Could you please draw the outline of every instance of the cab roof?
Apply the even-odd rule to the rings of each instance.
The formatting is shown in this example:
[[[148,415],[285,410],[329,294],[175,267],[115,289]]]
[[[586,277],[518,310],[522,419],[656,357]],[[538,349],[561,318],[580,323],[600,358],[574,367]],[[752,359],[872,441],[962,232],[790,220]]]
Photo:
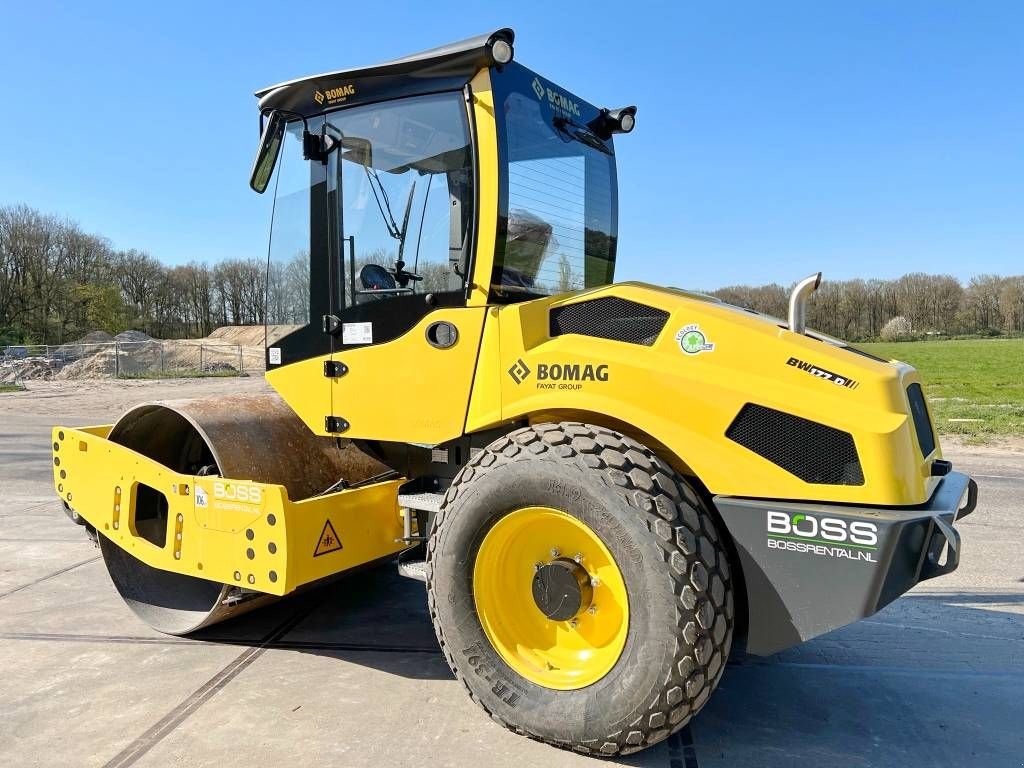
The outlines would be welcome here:
[[[256,91],[260,110],[282,109],[308,116],[343,103],[377,100],[386,92],[388,97],[410,93],[461,87],[478,71],[495,63],[491,53],[494,43],[501,40],[513,46],[515,34],[511,27],[501,29],[420,52],[387,62],[294,79]]]

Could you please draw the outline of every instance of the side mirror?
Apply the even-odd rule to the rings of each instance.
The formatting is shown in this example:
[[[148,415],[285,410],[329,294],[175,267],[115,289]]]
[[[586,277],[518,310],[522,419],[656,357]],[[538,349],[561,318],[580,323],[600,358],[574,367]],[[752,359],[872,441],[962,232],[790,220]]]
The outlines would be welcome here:
[[[263,193],[266,189],[272,176],[279,155],[285,129],[285,120],[279,112],[275,111],[271,113],[262,133],[260,143],[251,174],[250,183],[251,188],[258,193]]]

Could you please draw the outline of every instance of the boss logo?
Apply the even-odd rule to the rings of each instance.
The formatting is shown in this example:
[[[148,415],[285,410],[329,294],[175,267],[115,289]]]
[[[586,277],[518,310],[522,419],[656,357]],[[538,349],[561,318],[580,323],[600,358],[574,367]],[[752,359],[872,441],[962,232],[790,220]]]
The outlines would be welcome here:
[[[818,517],[802,513],[791,516],[785,512],[769,511],[767,515],[767,533],[781,536],[798,537],[804,539],[824,540],[828,542],[845,543],[867,546],[875,546],[878,542],[877,528],[875,524],[863,521],[849,521],[842,519],[826,517]]]
[[[253,504],[260,504],[262,501],[262,491],[260,487],[252,485],[232,483],[228,483],[221,481],[215,481],[213,485],[213,492],[214,498],[224,500],[235,501]]]

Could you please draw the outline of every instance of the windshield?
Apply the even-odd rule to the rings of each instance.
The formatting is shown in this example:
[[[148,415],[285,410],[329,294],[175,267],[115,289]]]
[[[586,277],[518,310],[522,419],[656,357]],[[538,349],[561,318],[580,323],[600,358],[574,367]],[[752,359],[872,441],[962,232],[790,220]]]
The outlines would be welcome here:
[[[472,151],[465,103],[461,93],[443,93],[347,109],[327,115],[329,135],[340,137],[342,150],[331,155],[328,171],[329,187],[335,192],[340,179],[341,189],[339,218],[341,269],[345,307],[396,297],[464,290],[472,205]]]

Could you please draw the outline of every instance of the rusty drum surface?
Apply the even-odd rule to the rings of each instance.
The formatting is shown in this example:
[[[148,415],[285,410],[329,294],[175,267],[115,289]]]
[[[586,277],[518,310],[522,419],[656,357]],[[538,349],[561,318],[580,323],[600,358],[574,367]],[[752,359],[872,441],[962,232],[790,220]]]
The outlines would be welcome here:
[[[113,427],[108,438],[184,474],[210,475],[284,485],[291,500],[305,499],[323,492],[342,479],[352,484],[385,472],[389,468],[348,442],[314,436],[277,394],[260,394],[161,401],[142,404],[126,412]],[[139,617],[159,631],[181,636],[270,602],[272,597],[216,582],[157,569],[143,563],[101,536],[101,549],[107,569],[120,594]],[[158,514],[158,510],[139,511],[135,514]]]

